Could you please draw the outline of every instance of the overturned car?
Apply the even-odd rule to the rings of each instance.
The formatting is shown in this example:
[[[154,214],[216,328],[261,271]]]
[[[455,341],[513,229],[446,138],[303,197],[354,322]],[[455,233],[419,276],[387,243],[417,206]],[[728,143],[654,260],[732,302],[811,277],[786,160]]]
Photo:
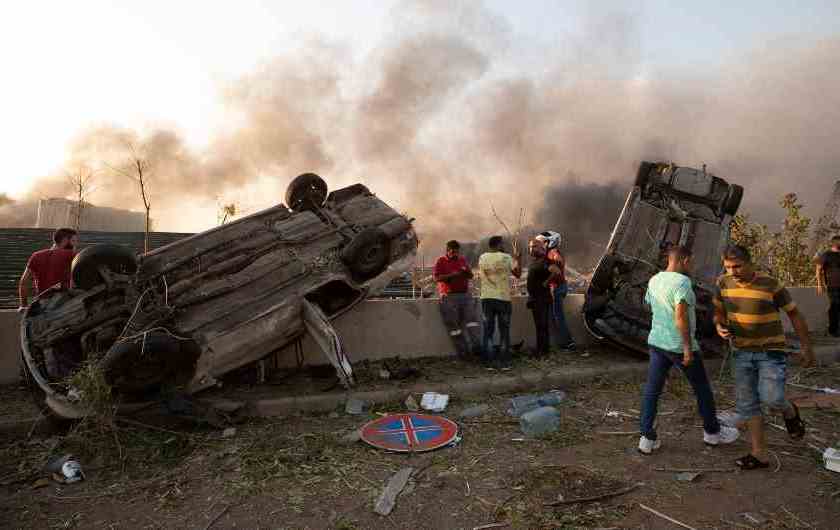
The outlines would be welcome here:
[[[721,353],[726,346],[714,328],[712,297],[716,278],[722,271],[721,253],[729,241],[729,225],[741,202],[743,189],[705,171],[661,162],[641,162],[635,182],[613,231],[605,253],[596,266],[586,292],[583,313],[585,326],[595,338],[610,341],[645,354],[651,319],[650,309],[644,302],[648,281],[652,276],[666,267],[665,253],[670,246],[684,245],[693,251],[693,280],[697,303],[697,338],[704,352],[712,355]]]
[[[382,290],[391,280],[413,267],[418,242],[411,221],[359,184],[327,193],[327,184],[318,176],[308,172],[291,181],[282,204],[138,256],[130,249],[115,245],[94,245],[83,249],[72,262],[73,288],[46,290],[30,305],[21,322],[22,359],[29,382],[49,412],[63,418],[81,417],[86,413],[67,380],[84,362],[96,362],[124,408],[147,401],[169,387],[191,394],[214,385],[220,376],[260,359],[310,333],[332,363],[345,387],[353,384],[352,367],[330,322],[365,298]]]

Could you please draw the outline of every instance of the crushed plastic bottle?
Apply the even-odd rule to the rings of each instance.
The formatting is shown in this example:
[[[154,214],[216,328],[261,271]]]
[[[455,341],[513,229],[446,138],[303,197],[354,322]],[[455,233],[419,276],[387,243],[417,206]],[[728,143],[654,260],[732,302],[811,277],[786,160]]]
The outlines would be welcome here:
[[[523,433],[527,436],[534,437],[557,431],[560,423],[560,414],[559,410],[551,406],[543,406],[527,412],[521,415],[520,420],[520,426]]]
[[[61,470],[64,477],[65,483],[69,484],[81,481],[84,477],[80,463],[74,459],[70,459],[63,463]]]
[[[527,395],[513,397],[510,401],[510,406],[507,411],[509,415],[516,417],[520,417],[525,413],[542,407],[559,405],[565,399],[566,395],[563,391],[553,391],[548,393],[540,395],[531,394]]]

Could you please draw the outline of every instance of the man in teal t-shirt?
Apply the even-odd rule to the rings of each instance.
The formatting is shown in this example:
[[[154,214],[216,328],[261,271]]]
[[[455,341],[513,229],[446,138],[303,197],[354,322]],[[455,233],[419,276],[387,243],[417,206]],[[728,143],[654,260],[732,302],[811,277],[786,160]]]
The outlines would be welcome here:
[[[644,454],[650,454],[661,445],[654,427],[658,402],[670,368],[675,364],[682,370],[694,390],[704,426],[704,441],[708,446],[734,442],[738,437],[738,429],[719,425],[713,395],[703,363],[698,342],[695,337],[696,323],[695,309],[696,301],[689,275],[691,268],[691,251],[684,247],[678,246],[668,250],[668,269],[655,275],[649,281],[645,299],[652,309],[652,320],[648,343],[650,347],[650,361],[647,380],[642,396],[639,451]]]

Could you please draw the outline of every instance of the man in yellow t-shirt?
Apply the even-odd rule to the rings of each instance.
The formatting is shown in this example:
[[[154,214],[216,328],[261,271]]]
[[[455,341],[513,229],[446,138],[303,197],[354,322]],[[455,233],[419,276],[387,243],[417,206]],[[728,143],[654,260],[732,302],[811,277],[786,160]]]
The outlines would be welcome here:
[[[503,238],[497,235],[489,239],[489,251],[482,254],[479,259],[479,268],[481,280],[480,292],[483,320],[483,343],[481,361],[485,367],[506,370],[511,366],[510,344],[510,330],[512,309],[510,276],[520,277],[521,273],[518,256],[512,256],[503,251]],[[498,359],[496,355],[493,340],[497,320],[501,344]]]

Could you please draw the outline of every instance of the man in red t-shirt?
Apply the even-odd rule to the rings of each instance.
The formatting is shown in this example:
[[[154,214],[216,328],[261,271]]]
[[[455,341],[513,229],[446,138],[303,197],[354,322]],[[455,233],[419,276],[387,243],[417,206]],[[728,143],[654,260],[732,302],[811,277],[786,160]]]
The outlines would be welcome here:
[[[76,254],[75,248],[78,244],[78,234],[76,230],[68,228],[59,228],[54,232],[53,237],[54,244],[51,248],[38,251],[32,254],[22,275],[19,284],[19,311],[23,312],[28,305],[30,282],[34,285],[34,296],[59,283],[63,289],[69,288],[71,281],[70,268],[72,261]]]
[[[460,245],[457,241],[453,240],[446,243],[446,254],[440,257],[435,264],[433,271],[434,278],[437,283],[440,297],[440,311],[445,324],[456,349],[457,355],[464,358],[471,349],[474,354],[478,354],[480,346],[479,326],[475,300],[470,291],[470,280],[473,276],[470,266],[464,257],[460,255]],[[464,327],[469,335],[470,344],[469,348],[463,333]]]

